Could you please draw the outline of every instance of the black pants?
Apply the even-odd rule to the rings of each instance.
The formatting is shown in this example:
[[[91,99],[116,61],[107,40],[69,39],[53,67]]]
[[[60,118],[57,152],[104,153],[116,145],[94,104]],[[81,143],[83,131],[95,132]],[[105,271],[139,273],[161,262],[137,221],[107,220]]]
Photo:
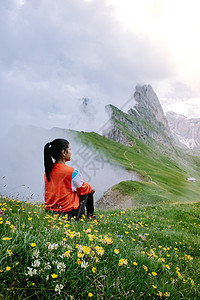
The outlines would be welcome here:
[[[76,217],[76,219],[78,219],[82,217],[85,213],[85,207],[87,211],[87,217],[93,216],[94,210],[94,204],[93,193],[89,193],[91,194],[79,195],[79,207],[70,211],[67,213],[70,220],[71,217]]]

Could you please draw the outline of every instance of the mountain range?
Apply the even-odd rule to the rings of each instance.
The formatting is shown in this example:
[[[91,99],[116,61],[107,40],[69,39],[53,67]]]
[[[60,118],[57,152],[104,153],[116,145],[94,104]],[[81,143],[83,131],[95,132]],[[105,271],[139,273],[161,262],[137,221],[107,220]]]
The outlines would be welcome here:
[[[167,118],[169,127],[173,136],[175,140],[177,140],[183,145],[190,149],[196,149],[200,148],[200,118],[188,118],[180,114],[178,114],[174,112],[167,112],[166,117]]]
[[[131,135],[136,137],[148,145],[153,140],[165,146],[169,149],[173,149],[175,145],[184,149],[200,149],[200,119],[189,119],[183,116],[173,112],[168,112],[165,116],[161,105],[158,98],[151,85],[137,85],[134,95],[134,98],[136,102],[135,106],[126,113],[111,105],[106,105],[106,110],[110,117],[111,125],[109,129],[103,133],[105,136],[125,145],[129,145]]]

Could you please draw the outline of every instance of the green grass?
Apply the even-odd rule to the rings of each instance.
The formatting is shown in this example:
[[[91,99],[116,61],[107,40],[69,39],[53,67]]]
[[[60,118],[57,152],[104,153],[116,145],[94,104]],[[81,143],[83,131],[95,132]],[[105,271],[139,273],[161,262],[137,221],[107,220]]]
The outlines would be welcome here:
[[[150,182],[146,182],[128,181],[124,181],[112,187],[114,188],[111,189],[120,191],[122,195],[131,197],[133,202],[137,206],[146,205],[159,204],[163,202],[169,202],[170,195],[166,190],[161,188],[155,184]],[[173,202],[172,199],[170,202]]]
[[[200,177],[200,157],[190,155],[185,153],[179,149],[170,152],[169,149],[160,144],[159,147],[159,152],[157,147],[154,147],[155,143],[152,139],[152,145],[145,145],[144,143],[130,135],[129,136],[134,143],[134,147],[128,147],[115,142],[94,132],[87,133],[79,132],[71,132],[75,137],[84,144],[92,148],[97,151],[97,155],[104,157],[105,161],[118,165],[128,170],[132,170],[140,174],[144,181],[140,183],[134,181],[126,184],[120,184],[114,188],[119,190],[126,195],[129,194],[135,201],[144,202],[151,203],[152,199],[154,201],[162,202],[166,200],[166,202],[189,201],[199,201],[200,195],[200,187],[199,183]],[[196,183],[187,182],[186,177],[196,177]],[[139,189],[140,190],[139,197],[134,192]],[[155,185],[146,183],[153,181]],[[127,186],[131,187],[130,188],[127,194]],[[155,192],[158,197],[154,198]],[[124,154],[126,150],[126,158]]]
[[[43,204],[35,203],[34,204],[5,199],[0,199],[0,210],[4,212],[4,216],[0,220],[0,299],[113,299],[200,299],[199,270],[200,250],[200,203],[181,203],[153,205],[125,211],[96,211],[97,221],[91,221],[87,219],[69,222],[66,218],[46,213]]]

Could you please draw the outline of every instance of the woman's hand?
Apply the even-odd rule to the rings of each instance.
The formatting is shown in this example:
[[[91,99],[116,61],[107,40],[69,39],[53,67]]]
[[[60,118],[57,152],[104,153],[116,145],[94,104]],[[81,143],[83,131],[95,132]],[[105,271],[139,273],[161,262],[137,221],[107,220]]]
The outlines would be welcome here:
[[[95,191],[93,188],[91,191],[92,194],[96,192]]]

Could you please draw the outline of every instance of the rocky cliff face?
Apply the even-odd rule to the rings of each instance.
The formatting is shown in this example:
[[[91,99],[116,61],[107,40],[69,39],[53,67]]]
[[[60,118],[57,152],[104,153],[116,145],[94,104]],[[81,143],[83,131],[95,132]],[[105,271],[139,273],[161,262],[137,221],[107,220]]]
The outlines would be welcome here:
[[[174,137],[174,139],[178,140],[183,144],[189,148],[191,149],[198,148],[200,147],[200,118],[195,118],[189,119],[186,117],[182,115],[172,112],[168,112],[166,115],[167,121],[168,119],[169,126]]]
[[[164,115],[163,110],[156,94],[150,85],[142,85],[144,86],[136,85],[136,90],[134,94],[134,97],[137,103],[135,106],[136,111],[140,114],[142,118],[147,118],[147,119],[151,118],[151,121],[155,122],[159,123],[158,122],[162,123],[165,127],[168,127],[168,123],[166,118]]]
[[[108,105],[106,108],[110,116],[111,120],[111,125],[108,131],[103,133],[104,135],[116,141],[126,145],[130,145],[133,136],[141,140],[146,143],[152,142],[152,139],[162,144],[168,148],[173,148],[173,137],[168,126],[168,122],[164,114],[161,106],[157,96],[150,85],[142,85],[144,86],[137,85],[135,90],[134,97],[136,101],[136,105],[126,113],[123,112],[111,105]]]

